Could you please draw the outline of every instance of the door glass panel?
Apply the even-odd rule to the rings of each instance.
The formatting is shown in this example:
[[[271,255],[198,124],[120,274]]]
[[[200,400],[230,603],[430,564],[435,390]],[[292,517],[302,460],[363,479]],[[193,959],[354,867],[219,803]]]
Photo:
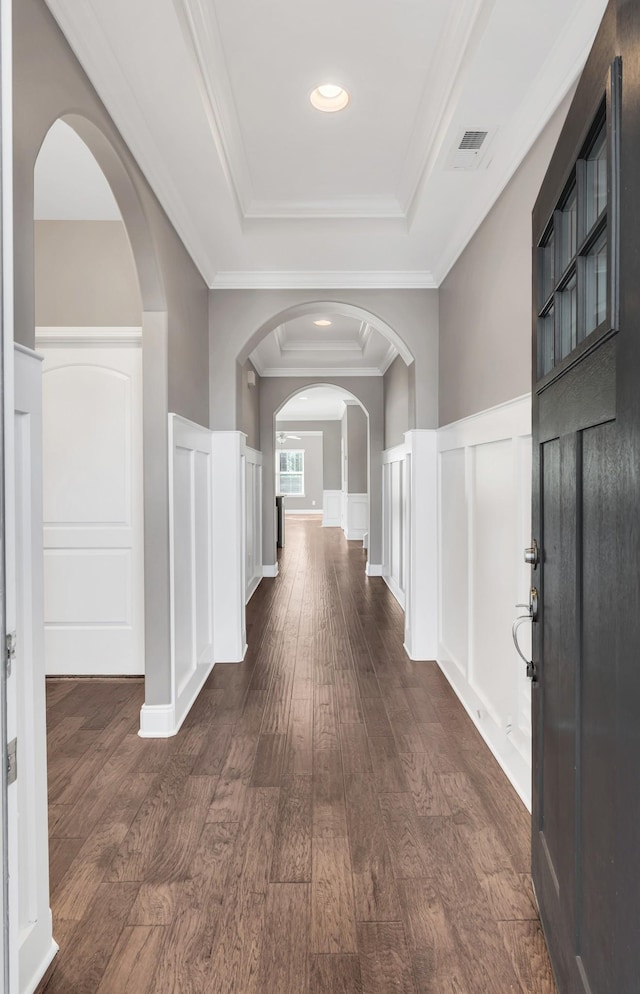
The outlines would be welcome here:
[[[607,204],[607,170],[606,147],[606,129],[603,125],[590,152],[587,157],[586,166],[586,219],[587,231],[591,228]]]
[[[577,346],[577,283],[575,273],[560,296],[560,339],[561,359],[566,356]]]
[[[541,271],[542,275],[541,284],[541,307],[548,298],[554,288],[555,278],[555,240],[554,231],[552,228],[546,241],[540,249],[541,261]]]
[[[585,289],[586,335],[595,329],[605,320],[607,311],[607,242],[606,233],[603,233],[585,259]]]
[[[554,308],[553,305],[543,317],[539,319],[539,377],[544,376],[552,370],[554,365]]]
[[[577,247],[577,194],[575,184],[566,200],[561,215],[561,270],[564,271],[575,254]]]

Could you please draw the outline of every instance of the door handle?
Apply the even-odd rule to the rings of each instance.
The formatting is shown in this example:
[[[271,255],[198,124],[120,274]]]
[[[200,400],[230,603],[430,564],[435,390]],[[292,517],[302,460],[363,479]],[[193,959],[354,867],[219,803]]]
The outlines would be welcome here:
[[[534,682],[537,680],[535,664],[525,656],[520,647],[518,639],[518,629],[526,622],[536,622],[538,619],[538,593],[536,588],[532,588],[530,592],[530,599],[528,604],[517,604],[516,608],[526,608],[527,614],[517,616],[512,625],[512,636],[515,648],[518,654],[526,665],[527,676]]]

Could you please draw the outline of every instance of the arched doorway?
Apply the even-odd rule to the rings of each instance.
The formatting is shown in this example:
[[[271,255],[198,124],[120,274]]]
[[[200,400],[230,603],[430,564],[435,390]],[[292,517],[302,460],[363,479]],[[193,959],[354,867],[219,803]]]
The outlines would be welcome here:
[[[87,146],[70,126],[60,119],[49,130],[36,161],[34,180],[34,224],[36,348],[42,358],[45,663],[48,676],[144,676],[144,606],[142,438],[142,304],[135,264],[120,211],[104,174]]]
[[[275,493],[283,496],[285,514],[315,514],[321,517],[323,527],[341,527],[348,540],[367,541],[369,528],[369,418],[367,410],[350,391],[336,385],[315,385],[295,392],[279,407],[274,416],[276,462],[275,469]]]
[[[274,458],[273,420],[280,406],[299,390],[322,384],[344,389],[366,409],[369,419],[368,484],[370,533],[369,564],[374,572],[381,569],[382,493],[382,452],[384,448],[384,376],[392,363],[397,362],[410,371],[414,368],[413,354],[401,337],[387,322],[359,304],[341,300],[320,299],[309,293],[308,298],[267,316],[258,329],[249,336],[237,357],[235,378],[237,426],[249,435],[258,431],[264,469],[263,558],[267,576],[275,567],[275,538],[273,528],[272,498],[275,491],[273,462]],[[407,375],[407,409],[414,413],[415,376]],[[249,392],[246,385],[249,381],[258,385],[252,392],[251,407],[246,403]],[[415,426],[411,419],[406,428]]]
[[[64,364],[52,360],[49,371],[42,376],[42,356],[33,350],[35,331],[21,327],[22,344],[15,347],[15,432],[17,605],[15,624],[21,635],[17,693],[17,730],[20,743],[20,775],[18,779],[17,818],[10,827],[16,838],[10,871],[19,884],[17,926],[20,988],[31,989],[56,951],[50,914],[47,848],[47,759],[44,697],[43,598],[44,565],[42,531],[42,386],[58,409],[45,426],[45,457],[50,461],[73,454],[57,481],[45,464],[45,475],[53,485],[44,503],[49,519],[52,507],[59,516],[47,522],[53,537],[46,551],[49,562],[57,558],[47,593],[55,636],[71,629],[83,639],[93,627],[97,649],[84,648],[85,656],[98,655],[104,634],[133,627],[125,623],[137,595],[137,631],[130,657],[139,673],[144,674],[144,600],[153,602],[157,580],[142,586],[143,548],[153,542],[154,503],[142,529],[142,437],[153,440],[166,431],[166,409],[155,386],[166,349],[166,307],[154,243],[130,176],[110,144],[91,122],[74,114],[62,125],[85,155],[85,164],[103,179],[103,191],[117,217],[119,258],[127,254],[128,280],[135,288],[135,325],[127,330],[130,366],[125,371],[94,352],[79,356],[77,349],[111,349],[114,343],[94,340],[96,327],[118,329],[122,348],[122,326],[109,315],[97,322],[75,313],[61,287],[69,288],[53,243],[38,246],[59,269],[48,290],[47,314],[54,314],[48,335],[39,336],[49,350],[73,347],[77,353]],[[95,619],[93,598],[99,566],[111,581],[112,617]],[[145,461],[145,489],[152,494],[159,467],[166,467],[166,450],[154,445]],[[92,503],[79,514],[78,486],[90,478],[91,461],[102,477],[93,481]],[[122,530],[137,525],[137,548],[123,547]],[[75,249],[79,273],[87,262],[77,245],[66,244],[71,258]],[[77,534],[85,525],[94,530],[83,548],[77,544]],[[108,311],[108,293],[83,302],[90,308],[99,298]],[[83,279],[74,286],[80,300],[86,285]],[[146,389],[144,413],[141,400],[141,383]],[[93,556],[93,571],[81,572]],[[24,272],[18,273],[18,282],[28,282]]]

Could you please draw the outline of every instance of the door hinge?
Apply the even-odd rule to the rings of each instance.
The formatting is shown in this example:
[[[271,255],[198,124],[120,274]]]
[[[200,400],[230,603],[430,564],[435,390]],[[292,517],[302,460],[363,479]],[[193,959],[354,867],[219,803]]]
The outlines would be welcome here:
[[[13,784],[17,778],[17,738],[15,738],[7,745],[7,785]]]
[[[17,635],[15,631],[6,634],[5,650],[6,668],[7,677],[11,676],[12,667],[12,663],[16,655]]]

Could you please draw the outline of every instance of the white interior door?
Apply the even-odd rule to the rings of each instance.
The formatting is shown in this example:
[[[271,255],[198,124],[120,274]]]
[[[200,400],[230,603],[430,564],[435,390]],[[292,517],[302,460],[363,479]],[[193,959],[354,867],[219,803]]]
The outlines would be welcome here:
[[[45,652],[48,674],[101,675],[142,674],[144,670],[144,640],[141,333],[137,330],[71,329],[37,329],[38,349],[44,355],[43,391],[44,595],[45,623]]]

